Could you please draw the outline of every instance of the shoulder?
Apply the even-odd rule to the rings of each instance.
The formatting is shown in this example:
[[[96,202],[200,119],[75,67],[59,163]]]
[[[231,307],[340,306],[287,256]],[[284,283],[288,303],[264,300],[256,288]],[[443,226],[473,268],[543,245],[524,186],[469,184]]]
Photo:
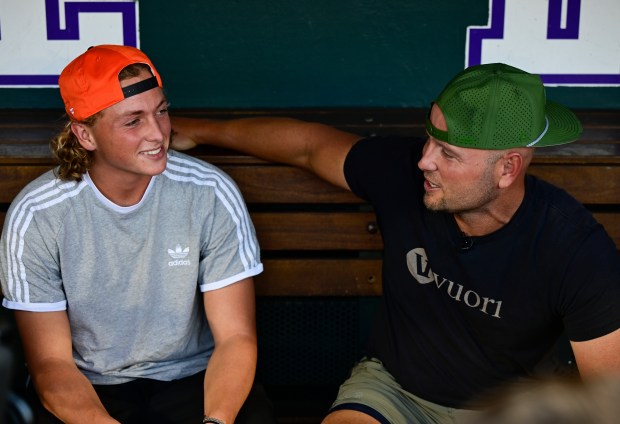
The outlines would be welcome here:
[[[617,275],[620,265],[620,256],[614,242],[605,229],[594,217],[588,209],[566,191],[542,180],[529,176],[526,183],[526,190],[530,190],[532,198],[528,208],[526,221],[536,234],[532,236],[540,243],[545,243],[544,248],[537,250],[541,256],[548,256],[555,266],[563,268],[559,258],[563,257],[565,270],[579,268],[590,269],[591,275],[598,274]],[[617,276],[612,278],[617,281]]]
[[[194,170],[199,171],[222,171],[214,165],[190,155],[173,150],[169,150],[168,155],[168,163],[167,170],[173,169],[172,170],[180,172],[186,172],[190,173]]]
[[[193,176],[199,178],[214,175],[227,175],[226,173],[216,166],[198,158],[176,151],[170,149],[168,156],[168,162],[166,172],[172,173],[175,175]]]
[[[7,237],[14,237],[47,240],[52,240],[64,226],[68,218],[78,214],[79,207],[75,201],[83,193],[89,191],[83,189],[89,185],[83,180],[79,182],[61,180],[56,177],[53,171],[49,171],[31,182],[16,196],[11,205],[4,223],[3,240]]]
[[[67,181],[59,179],[56,175],[54,170],[50,170],[35,179],[25,186],[13,200],[10,211],[14,211],[17,209],[40,210],[44,210],[64,203],[80,193],[87,184],[85,181]]]
[[[561,226],[569,226],[572,231],[591,231],[599,225],[594,218],[588,209],[571,195],[564,190],[545,181],[529,175],[526,180],[526,189],[532,190],[533,198],[533,206],[540,211],[545,211],[545,217],[550,220],[554,221]]]
[[[352,174],[359,172],[367,175],[369,170],[383,173],[388,172],[396,172],[400,170],[407,170],[413,167],[417,167],[417,163],[421,157],[424,141],[423,139],[406,137],[370,137],[358,141],[351,149],[345,161],[345,175]]]
[[[381,156],[397,156],[404,151],[416,153],[421,153],[425,140],[420,138],[410,137],[382,136],[372,136],[360,140],[354,144],[349,153],[349,156],[360,155],[371,153],[376,154],[377,152],[381,153]]]
[[[353,146],[346,159],[344,167],[345,178],[352,191],[360,197],[368,199],[372,197],[373,187],[380,192],[384,191],[387,181],[395,190],[397,185],[406,183],[407,179],[412,178],[417,174],[417,163],[421,157],[424,140],[419,138],[403,137],[370,137],[359,141]]]
[[[161,188],[169,195],[169,200],[178,204],[183,198],[188,205],[193,201],[214,201],[218,199],[227,204],[240,205],[244,204],[243,196],[235,181],[224,171],[214,165],[189,155],[170,150],[166,169],[161,176]]]
[[[168,163],[163,176],[170,180],[180,183],[198,186],[210,186],[214,187],[222,185],[236,187],[236,185],[230,176],[225,172],[216,166],[207,162],[186,154],[171,150],[170,149],[168,157]]]

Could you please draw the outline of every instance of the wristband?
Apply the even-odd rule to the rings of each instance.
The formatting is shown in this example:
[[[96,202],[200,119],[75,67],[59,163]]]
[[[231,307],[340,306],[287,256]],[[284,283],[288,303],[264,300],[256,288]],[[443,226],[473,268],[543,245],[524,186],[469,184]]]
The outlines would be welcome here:
[[[209,417],[205,416],[202,421],[203,424],[225,424],[224,422],[218,419],[213,417]]]

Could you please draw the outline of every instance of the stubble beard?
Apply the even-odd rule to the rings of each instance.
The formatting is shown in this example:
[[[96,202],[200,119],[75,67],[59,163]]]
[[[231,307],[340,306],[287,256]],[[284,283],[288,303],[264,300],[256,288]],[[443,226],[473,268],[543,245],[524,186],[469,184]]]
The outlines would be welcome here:
[[[439,199],[433,200],[431,194],[424,192],[423,201],[427,209],[433,212],[443,212],[453,214],[459,214],[479,210],[498,198],[498,194],[495,186],[489,175],[485,175],[480,186],[462,190],[462,195],[458,196],[452,196],[452,200],[444,191]]]

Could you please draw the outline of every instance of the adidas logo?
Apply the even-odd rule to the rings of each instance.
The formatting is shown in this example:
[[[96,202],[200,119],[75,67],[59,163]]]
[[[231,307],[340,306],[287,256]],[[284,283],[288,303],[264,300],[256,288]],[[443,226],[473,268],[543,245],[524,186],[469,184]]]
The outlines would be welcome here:
[[[169,266],[188,266],[192,264],[189,259],[185,259],[189,253],[189,247],[182,249],[180,244],[177,244],[174,250],[170,249],[167,250],[168,254],[175,260],[167,262]]]
[[[168,253],[172,258],[177,259],[181,259],[187,257],[189,253],[189,246],[184,249],[180,248],[182,247],[178,243],[175,249],[176,250],[168,249]]]

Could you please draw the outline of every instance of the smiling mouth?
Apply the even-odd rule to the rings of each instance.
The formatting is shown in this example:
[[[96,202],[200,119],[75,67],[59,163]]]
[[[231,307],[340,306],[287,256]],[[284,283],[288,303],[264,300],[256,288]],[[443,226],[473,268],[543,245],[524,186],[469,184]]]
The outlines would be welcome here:
[[[145,155],[149,155],[152,156],[157,155],[162,151],[162,147],[160,147],[152,150],[141,152],[141,153]]]
[[[427,180],[428,183],[431,188],[439,188],[439,186],[433,183],[432,182]]]

